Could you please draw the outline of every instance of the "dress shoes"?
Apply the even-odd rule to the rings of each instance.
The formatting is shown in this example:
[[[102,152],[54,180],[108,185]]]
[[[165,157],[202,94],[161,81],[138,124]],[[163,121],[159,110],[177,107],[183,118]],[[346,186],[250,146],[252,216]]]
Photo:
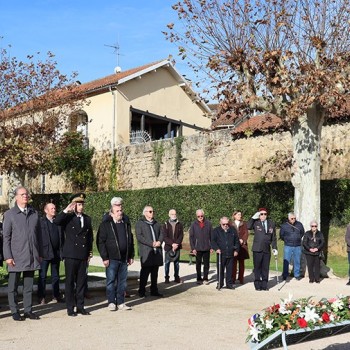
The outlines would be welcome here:
[[[145,298],[146,297],[146,293],[144,292],[138,292],[139,297],[141,298]]]
[[[28,318],[32,320],[39,320],[40,318],[39,316],[32,312],[27,312],[29,313],[24,313],[24,318],[26,319]]]
[[[17,313],[13,313],[12,316],[13,320],[16,321],[24,321],[25,319],[25,318],[21,316],[19,312],[15,312]]]
[[[78,309],[77,312],[77,314],[80,314],[85,316],[86,315],[90,315],[92,314],[84,309]]]
[[[68,316],[74,317],[77,316],[77,313],[73,311],[67,311]]]
[[[152,293],[149,295],[156,297],[163,297],[163,294],[162,294],[158,292],[154,292],[156,293]]]

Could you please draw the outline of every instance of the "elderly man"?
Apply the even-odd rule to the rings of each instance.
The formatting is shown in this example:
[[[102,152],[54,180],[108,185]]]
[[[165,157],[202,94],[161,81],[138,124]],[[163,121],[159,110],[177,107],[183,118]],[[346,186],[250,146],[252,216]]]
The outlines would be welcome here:
[[[68,316],[77,316],[77,312],[83,315],[91,315],[84,307],[84,298],[86,278],[86,273],[87,265],[92,255],[93,232],[91,223],[91,219],[88,215],[84,214],[84,203],[86,197],[84,193],[79,193],[72,196],[68,205],[62,212],[58,214],[54,221],[54,223],[62,227],[65,237],[62,257],[64,258],[66,279],[65,282],[65,292],[67,312]],[[74,310],[75,305],[77,310]]]
[[[177,220],[177,214],[175,209],[169,209],[169,220],[164,223],[162,230],[164,236],[165,264],[165,283],[169,283],[170,276],[169,278],[170,265],[172,261],[174,264],[174,281],[177,283],[182,283],[179,274],[180,249],[182,248],[182,243],[184,235],[183,231],[183,227],[182,223]]]
[[[51,266],[51,280],[53,296],[53,302],[61,302],[62,300],[59,289],[59,272],[62,250],[61,252],[63,241],[61,232],[61,228],[52,222],[56,215],[56,206],[52,203],[46,203],[44,208],[45,216],[41,218],[42,244],[43,259],[41,263],[41,268],[38,280],[38,299],[40,304],[46,304],[46,279],[49,266]]]
[[[272,251],[275,256],[278,254],[277,249],[276,229],[274,221],[267,218],[268,213],[266,208],[259,208],[258,212],[248,221],[247,225],[248,229],[254,231],[254,237],[252,247],[253,255],[254,275],[255,277],[254,284],[256,291],[268,290],[269,267],[271,258],[271,245],[272,247]]]
[[[146,285],[150,274],[151,276],[151,285],[150,292],[151,296],[162,297],[163,295],[159,292],[157,283],[159,266],[163,265],[162,247],[163,237],[160,224],[154,219],[154,209],[150,206],[146,206],[143,210],[143,218],[137,222],[135,227],[138,244],[141,266],[139,288],[138,292],[140,297],[146,297]]]
[[[224,282],[224,274],[226,269],[226,289],[233,289],[232,273],[233,271],[233,258],[237,256],[240,246],[239,238],[235,227],[231,226],[227,217],[222,217],[220,220],[220,226],[216,227],[213,231],[212,235],[211,244],[212,249],[216,251],[217,255],[217,266],[218,282],[217,289],[222,289]]]
[[[32,296],[34,272],[40,268],[42,254],[41,247],[41,232],[39,216],[36,210],[32,207],[28,205],[29,193],[25,187],[20,186],[15,189],[15,206],[4,213],[4,219],[3,231],[4,239],[4,258],[7,264],[9,273],[8,288],[8,300],[13,320],[17,321],[21,321],[27,318],[34,320],[39,319],[39,316],[32,312]],[[23,273],[23,295],[24,317],[20,315],[17,297],[18,293],[17,291],[21,273]]]
[[[284,243],[284,250],[283,271],[282,276],[285,281],[289,275],[289,265],[293,257],[294,272],[294,276],[297,280],[301,280],[300,269],[301,255],[302,251],[301,247],[302,243],[302,238],[305,232],[302,223],[296,220],[296,217],[294,213],[289,213],[287,221],[281,225],[280,232],[280,238]]]
[[[208,279],[210,260],[210,254],[213,250],[211,248],[211,244],[212,226],[211,222],[204,217],[204,212],[201,208],[196,211],[196,219],[191,225],[189,232],[189,237],[191,249],[192,253],[196,256],[196,262],[197,284],[203,284],[208,285],[209,283]],[[203,277],[202,279],[201,271],[202,261],[203,263]]]
[[[100,224],[97,235],[97,246],[104,265],[106,269],[106,291],[108,303],[108,308],[110,311],[121,310],[132,310],[124,301],[127,279],[127,266],[133,263],[134,251],[133,237],[131,231],[130,224],[129,224],[123,220],[122,206],[112,205],[110,212],[110,216]]]

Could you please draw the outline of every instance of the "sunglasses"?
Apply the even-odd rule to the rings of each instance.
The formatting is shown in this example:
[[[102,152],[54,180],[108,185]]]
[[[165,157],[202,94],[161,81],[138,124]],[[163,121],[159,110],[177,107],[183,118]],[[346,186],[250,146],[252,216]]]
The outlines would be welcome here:
[[[203,218],[205,216],[197,216],[197,218]]]
[[[229,226],[229,224],[228,223],[224,223],[221,225],[225,226]]]
[[[266,216],[268,214],[266,213],[260,213],[260,216]]]
[[[153,210],[150,210],[146,212],[153,213]]]
[[[311,227],[317,227],[317,225],[311,225]]]

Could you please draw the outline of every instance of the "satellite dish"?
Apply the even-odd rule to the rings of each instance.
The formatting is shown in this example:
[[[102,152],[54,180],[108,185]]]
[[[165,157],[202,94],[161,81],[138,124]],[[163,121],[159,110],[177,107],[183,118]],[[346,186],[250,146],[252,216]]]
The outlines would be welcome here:
[[[116,74],[121,72],[121,67],[120,66],[116,66],[114,69],[114,73]]]

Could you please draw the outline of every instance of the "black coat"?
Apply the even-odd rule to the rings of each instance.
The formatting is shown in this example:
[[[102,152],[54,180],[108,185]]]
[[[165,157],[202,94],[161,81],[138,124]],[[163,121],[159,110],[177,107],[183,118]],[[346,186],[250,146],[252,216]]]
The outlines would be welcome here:
[[[277,249],[277,245],[276,230],[275,223],[271,220],[267,218],[267,232],[265,229],[261,220],[256,220],[252,218],[247,223],[248,230],[254,230],[254,237],[252,247],[252,252],[258,252],[271,253],[271,245],[273,249]]]
[[[66,213],[62,212],[57,215],[54,221],[54,223],[62,227],[62,230],[64,234],[64,239],[63,252],[62,257],[83,260],[87,260],[92,253],[93,236],[93,232],[91,223],[91,219],[87,214],[82,214],[84,219],[84,225],[82,228],[80,220],[75,213]]]
[[[108,218],[104,218],[102,223],[100,225],[97,234],[96,243],[102,260],[107,260],[111,259],[116,260],[121,260],[121,255],[117,238],[117,234],[113,226],[113,220],[111,216]],[[127,260],[134,259],[134,247],[133,236],[131,230],[131,226],[129,221],[123,221],[125,226],[125,231],[127,235]]]
[[[40,219],[42,238],[41,242],[42,244],[42,258],[45,260],[51,260],[57,258],[62,258],[62,251],[64,240],[61,226],[54,224],[57,228],[58,237],[53,237],[54,232],[51,232],[49,225],[51,225],[50,221],[49,221],[46,216]],[[58,247],[54,248],[52,243],[56,238],[58,241]]]
[[[310,230],[306,232],[303,238],[303,243],[304,253],[310,255],[318,256],[322,250],[324,246],[325,240],[324,242],[324,237],[321,231],[317,230],[315,236],[313,236],[313,234],[311,230]],[[312,248],[318,248],[318,252],[310,252],[311,247]]]
[[[214,229],[212,233],[211,244],[211,248],[216,251],[220,248],[222,257],[230,258],[234,256],[234,251],[238,252],[240,247],[239,237],[235,228],[231,226],[226,233],[220,225]]]

